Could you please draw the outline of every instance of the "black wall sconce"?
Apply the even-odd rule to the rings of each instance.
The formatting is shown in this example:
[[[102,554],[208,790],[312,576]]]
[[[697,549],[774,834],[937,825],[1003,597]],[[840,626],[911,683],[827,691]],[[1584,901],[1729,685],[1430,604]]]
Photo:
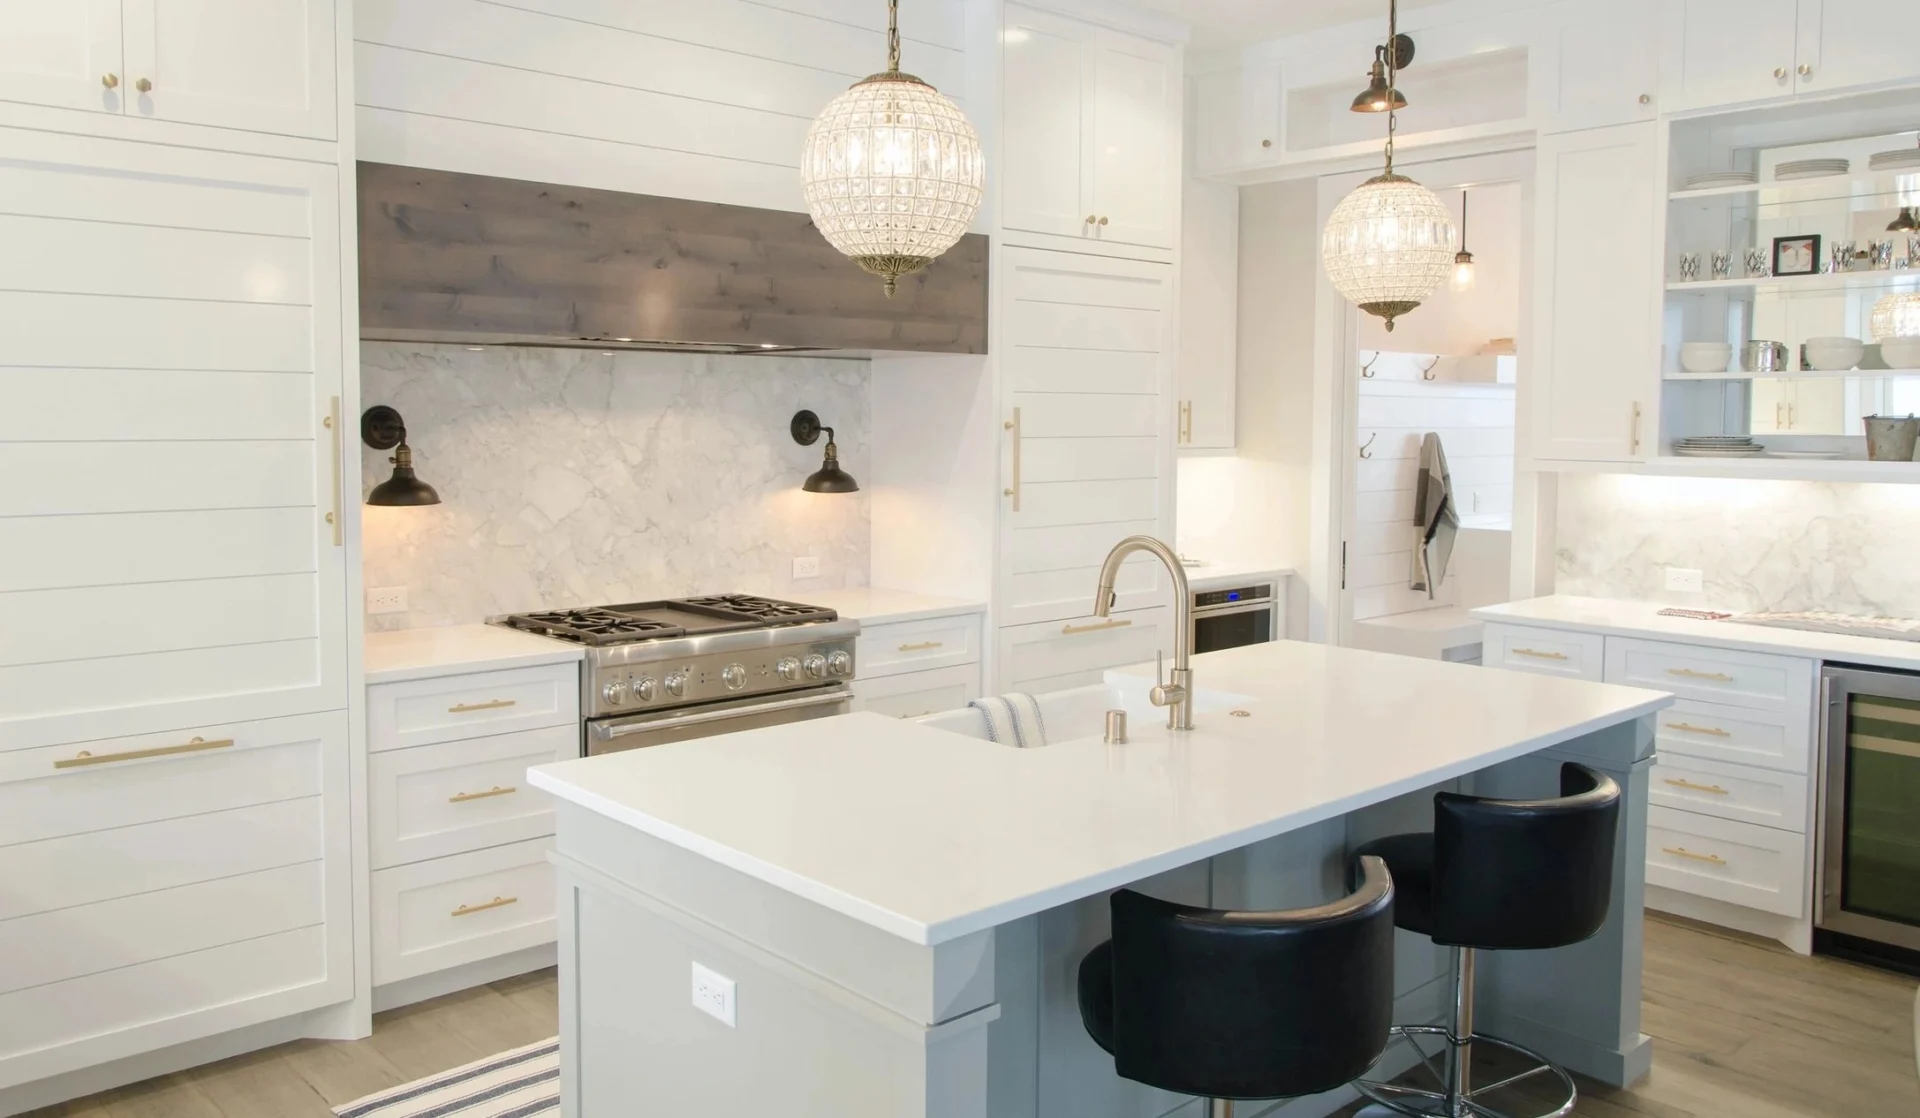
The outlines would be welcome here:
[[[790,423],[790,432],[797,443],[804,446],[814,445],[823,431],[828,435],[822,468],[808,477],[802,485],[804,491],[816,493],[853,493],[859,490],[857,482],[839,466],[833,428],[822,426],[817,415],[809,410],[801,410],[794,415]]]
[[[361,427],[362,441],[375,450],[396,450],[389,460],[394,466],[393,476],[373,489],[367,499],[367,504],[375,506],[412,506],[435,505],[441,503],[437,490],[416,478],[410,448],[406,443],[405,425],[399,413],[389,406],[377,405],[363,412]]]

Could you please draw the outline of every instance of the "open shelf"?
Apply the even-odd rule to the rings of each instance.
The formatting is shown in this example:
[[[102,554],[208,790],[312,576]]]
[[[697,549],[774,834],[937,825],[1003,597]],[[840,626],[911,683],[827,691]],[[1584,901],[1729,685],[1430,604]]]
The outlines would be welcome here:
[[[1851,290],[1903,287],[1920,289],[1920,268],[1873,270],[1800,276],[1735,278],[1722,280],[1672,281],[1665,288],[1670,293],[1700,293],[1744,289],[1755,291],[1774,291],[1785,292]]]
[[[1758,373],[1739,371],[1702,373],[1670,372],[1662,374],[1665,381],[1703,381],[1817,379],[1907,377],[1920,376],[1920,369],[1867,369],[1855,368],[1847,370],[1804,370],[1776,373]]]
[[[1781,192],[1792,196],[1777,200],[1781,202],[1806,202],[1880,196],[1920,188],[1920,167],[1890,170],[1861,172],[1784,181],[1763,181],[1755,183],[1672,191],[1668,199],[1676,202],[1757,194],[1761,192]]]

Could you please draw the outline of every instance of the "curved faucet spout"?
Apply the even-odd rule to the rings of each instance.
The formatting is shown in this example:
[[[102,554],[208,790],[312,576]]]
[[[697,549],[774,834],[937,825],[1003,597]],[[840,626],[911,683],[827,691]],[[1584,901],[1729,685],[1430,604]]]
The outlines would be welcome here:
[[[1169,708],[1169,728],[1192,729],[1191,632],[1191,595],[1184,567],[1174,549],[1159,539],[1145,535],[1134,535],[1121,540],[1108,554],[1101,568],[1093,611],[1094,616],[1109,617],[1115,601],[1115,587],[1122,563],[1131,555],[1141,552],[1152,554],[1166,567],[1174,593],[1175,621],[1173,640],[1174,667],[1170,678],[1165,683],[1157,679],[1152,701]]]

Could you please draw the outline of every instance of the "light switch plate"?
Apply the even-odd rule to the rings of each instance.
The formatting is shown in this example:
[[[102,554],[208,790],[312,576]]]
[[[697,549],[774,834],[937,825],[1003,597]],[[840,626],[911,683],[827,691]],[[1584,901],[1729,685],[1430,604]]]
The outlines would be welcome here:
[[[1665,574],[1666,589],[1670,591],[1698,593],[1703,591],[1703,572],[1698,569],[1667,567]]]
[[[807,578],[818,577],[820,573],[820,561],[818,557],[810,556],[806,557],[797,557],[793,559],[792,569],[794,578]]]
[[[691,1000],[694,1007],[718,1020],[730,1028],[737,1027],[736,1004],[736,982],[697,963],[693,963],[691,970]]]
[[[366,592],[367,603],[366,614],[373,615],[403,613],[408,611],[408,589],[405,585],[400,587],[369,588]]]

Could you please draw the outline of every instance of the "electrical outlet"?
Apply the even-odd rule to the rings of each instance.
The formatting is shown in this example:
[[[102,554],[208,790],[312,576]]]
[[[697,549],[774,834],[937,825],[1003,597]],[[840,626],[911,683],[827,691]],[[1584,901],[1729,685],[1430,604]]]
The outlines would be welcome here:
[[[1667,567],[1665,575],[1666,589],[1670,591],[1698,593],[1703,591],[1703,572],[1698,569]]]
[[[365,611],[370,615],[403,613],[408,611],[408,589],[405,585],[396,587],[370,588],[366,591],[367,606]]]
[[[793,558],[792,568],[793,578],[807,578],[818,577],[820,573],[820,561],[818,557],[807,556]]]
[[[694,1007],[718,1020],[730,1028],[736,1028],[736,982],[697,963],[692,963],[691,1000]]]

